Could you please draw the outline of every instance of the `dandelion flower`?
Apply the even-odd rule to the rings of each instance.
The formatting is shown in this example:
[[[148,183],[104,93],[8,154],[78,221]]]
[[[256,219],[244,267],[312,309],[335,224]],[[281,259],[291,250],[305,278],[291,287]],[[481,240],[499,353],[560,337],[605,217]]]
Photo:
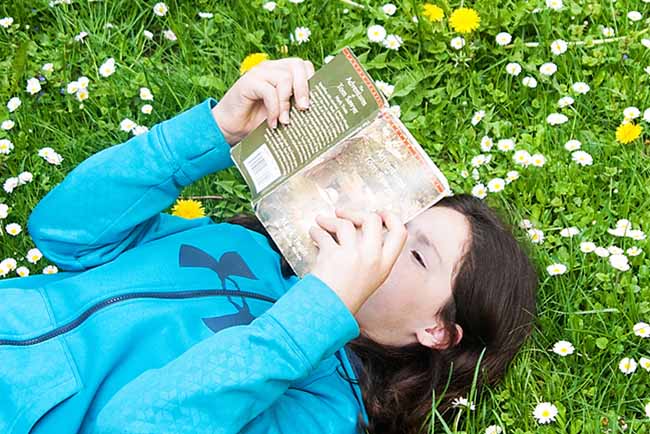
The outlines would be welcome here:
[[[367,32],[368,39],[372,42],[381,42],[385,39],[386,35],[386,31],[384,27],[380,25],[373,25],[368,27]]]
[[[573,354],[575,349],[571,342],[570,342],[562,340],[557,342],[556,342],[552,350],[555,353],[561,356],[565,356]]]
[[[457,50],[458,50],[462,49],[465,45],[465,39],[462,37],[458,36],[451,39],[450,43],[451,47]]]
[[[506,72],[511,75],[516,76],[521,72],[522,68],[519,64],[515,62],[511,62],[506,65]]]
[[[449,18],[449,22],[453,30],[460,33],[469,33],[477,29],[480,23],[480,17],[475,9],[462,7],[455,10]]]
[[[428,20],[433,22],[437,22],[442,20],[444,16],[444,12],[439,6],[428,3],[423,4],[423,11],[422,15]]]
[[[198,201],[192,199],[188,200],[179,199],[176,203],[172,209],[172,215],[182,217],[188,219],[192,219],[201,217],[205,216],[205,213],[202,204]]]
[[[557,407],[549,402],[542,402],[536,406],[533,412],[534,418],[541,424],[545,424],[554,421],[558,413]]]
[[[567,44],[564,40],[559,39],[554,41],[551,44],[551,50],[554,55],[560,55],[566,52],[567,50],[568,45]]]
[[[622,144],[626,144],[631,142],[637,139],[640,135],[642,131],[642,127],[640,125],[636,125],[630,122],[626,123],[619,125],[616,131],[616,140]]]
[[[627,375],[632,373],[636,370],[637,366],[637,365],[636,361],[632,358],[622,358],[619,363],[619,367],[620,371]]]
[[[252,53],[246,56],[242,62],[240,66],[240,75],[241,75],[253,68],[255,66],[269,59],[268,54],[259,52],[257,53]]]
[[[507,45],[511,42],[512,38],[512,37],[509,33],[505,32],[501,32],[496,35],[495,40],[498,45],[503,46]]]
[[[564,274],[567,270],[567,267],[563,264],[559,263],[555,263],[548,266],[547,267],[547,272],[552,276]]]
[[[643,338],[647,338],[650,337],[650,325],[644,322],[638,322],[633,326],[633,330],[635,335]]]

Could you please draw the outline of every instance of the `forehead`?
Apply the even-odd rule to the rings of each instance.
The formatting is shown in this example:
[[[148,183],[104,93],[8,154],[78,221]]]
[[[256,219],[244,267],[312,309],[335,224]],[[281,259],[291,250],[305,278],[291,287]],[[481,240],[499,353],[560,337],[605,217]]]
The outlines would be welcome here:
[[[436,246],[442,255],[446,258],[451,258],[456,259],[460,256],[463,246],[470,237],[470,229],[469,224],[464,215],[459,212],[452,209],[440,206],[434,206],[420,214],[410,222],[409,232],[414,234],[416,230],[422,230],[426,235]]]

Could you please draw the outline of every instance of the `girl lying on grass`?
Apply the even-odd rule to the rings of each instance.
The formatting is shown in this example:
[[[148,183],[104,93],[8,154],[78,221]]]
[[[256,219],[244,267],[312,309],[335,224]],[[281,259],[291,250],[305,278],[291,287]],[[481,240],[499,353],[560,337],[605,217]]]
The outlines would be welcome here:
[[[312,63],[295,58],[263,62],[242,76],[218,103],[212,97],[142,134],[92,155],[73,170],[37,204],[29,218],[27,228],[36,245],[62,272],[0,281],[0,331],[0,433],[354,433],[415,433],[428,423],[433,408],[450,418],[453,400],[469,394],[474,373],[478,366],[478,388],[498,383],[531,330],[535,315],[536,271],[506,225],[480,200],[466,194],[447,197],[405,225],[391,212],[355,212],[339,209],[332,215],[318,217],[310,233],[319,250],[316,266],[302,278],[296,277],[255,215],[238,215],[218,224],[207,217],[187,219],[160,212],[174,203],[182,188],[209,174],[234,166],[228,150],[266,119],[267,123],[287,122],[291,94],[303,110],[309,95],[307,80],[315,72]]]

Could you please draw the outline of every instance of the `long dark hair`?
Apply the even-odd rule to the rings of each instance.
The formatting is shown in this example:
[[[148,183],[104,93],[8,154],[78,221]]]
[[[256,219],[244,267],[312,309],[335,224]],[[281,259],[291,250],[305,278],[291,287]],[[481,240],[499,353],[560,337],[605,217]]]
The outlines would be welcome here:
[[[456,267],[456,273],[452,282],[452,296],[438,314],[446,325],[451,342],[455,342],[457,324],[463,328],[462,340],[456,345],[444,350],[430,349],[418,343],[401,346],[382,345],[362,333],[347,345],[358,356],[362,363],[359,380],[370,425],[359,424],[371,434],[416,434],[421,432],[430,419],[434,407],[448,423],[452,418],[452,400],[462,397],[468,398],[476,370],[478,374],[475,386],[477,397],[486,385],[495,385],[502,379],[509,365],[531,332],[536,316],[536,290],[538,283],[538,272],[529,257],[530,247],[528,243],[518,243],[509,224],[482,200],[467,194],[447,196],[433,206],[447,207],[461,213],[469,222],[471,234],[470,241]],[[255,215],[239,214],[226,220],[266,235],[272,247],[279,253],[278,248]],[[281,254],[281,271],[286,278],[295,273]]]

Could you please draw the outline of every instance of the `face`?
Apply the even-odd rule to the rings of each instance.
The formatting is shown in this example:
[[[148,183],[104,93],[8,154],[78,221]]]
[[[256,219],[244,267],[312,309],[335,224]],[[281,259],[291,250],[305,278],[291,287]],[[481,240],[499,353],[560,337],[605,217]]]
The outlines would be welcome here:
[[[403,249],[386,280],[361,307],[355,315],[361,330],[377,342],[394,345],[405,345],[416,341],[428,347],[443,348],[450,345],[443,331],[442,324],[436,316],[436,312],[445,305],[452,294],[451,287],[453,269],[460,259],[465,245],[470,240],[470,227],[465,217],[457,211],[441,206],[434,206],[419,215],[406,224],[408,236]]]

